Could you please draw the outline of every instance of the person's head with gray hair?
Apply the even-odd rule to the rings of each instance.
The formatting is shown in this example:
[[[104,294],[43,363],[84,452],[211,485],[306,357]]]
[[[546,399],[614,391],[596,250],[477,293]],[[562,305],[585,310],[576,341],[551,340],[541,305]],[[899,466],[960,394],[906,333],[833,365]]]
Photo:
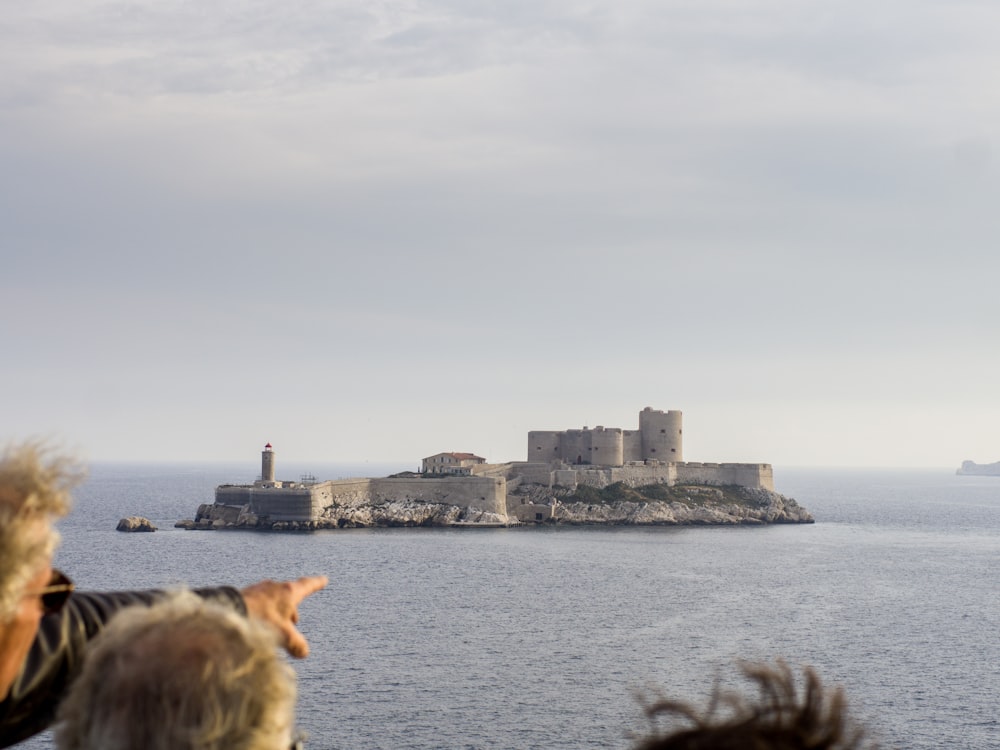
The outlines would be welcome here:
[[[292,742],[296,690],[294,672],[279,654],[275,630],[187,592],[179,592],[150,607],[134,606],[120,612],[92,644],[81,673],[61,706],[55,736],[59,750],[286,750]]]
[[[52,523],[67,513],[70,505],[70,491],[83,475],[82,469],[71,459],[57,454],[40,442],[29,442],[8,446],[0,457],[0,700],[5,698],[36,635],[41,618],[53,604],[48,596],[60,588],[65,591],[72,587],[67,581],[54,586],[53,576],[60,576],[51,569],[52,556],[59,538]]]

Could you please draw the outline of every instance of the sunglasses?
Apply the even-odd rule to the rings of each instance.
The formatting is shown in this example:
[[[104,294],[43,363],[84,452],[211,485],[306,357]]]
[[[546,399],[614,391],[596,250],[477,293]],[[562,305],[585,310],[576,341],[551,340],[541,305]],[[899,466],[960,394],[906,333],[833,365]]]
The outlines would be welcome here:
[[[65,604],[75,587],[72,581],[61,571],[53,570],[49,584],[42,589],[26,592],[24,596],[36,596],[40,598],[43,610],[45,615],[52,614],[59,611]]]

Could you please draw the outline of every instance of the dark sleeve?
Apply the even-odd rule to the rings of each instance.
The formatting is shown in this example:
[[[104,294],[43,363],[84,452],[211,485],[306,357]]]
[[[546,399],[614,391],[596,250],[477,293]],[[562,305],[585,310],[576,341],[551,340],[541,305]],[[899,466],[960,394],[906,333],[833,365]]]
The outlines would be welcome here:
[[[8,747],[46,729],[54,720],[58,705],[68,686],[79,670],[87,642],[100,632],[115,613],[130,605],[149,605],[164,595],[162,590],[131,592],[74,592],[60,611],[42,618],[38,632],[27,657],[6,699],[0,702],[0,748]],[[193,590],[198,596],[219,600],[246,615],[245,603],[239,591],[231,586]]]

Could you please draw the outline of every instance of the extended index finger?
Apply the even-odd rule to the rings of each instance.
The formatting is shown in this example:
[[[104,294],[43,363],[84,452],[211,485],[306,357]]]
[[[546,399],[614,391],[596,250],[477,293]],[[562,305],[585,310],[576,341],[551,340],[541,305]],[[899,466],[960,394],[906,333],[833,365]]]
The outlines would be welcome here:
[[[329,580],[327,576],[320,575],[318,576],[304,576],[290,582],[291,590],[291,598],[296,605],[307,597],[323,588],[328,584]]]

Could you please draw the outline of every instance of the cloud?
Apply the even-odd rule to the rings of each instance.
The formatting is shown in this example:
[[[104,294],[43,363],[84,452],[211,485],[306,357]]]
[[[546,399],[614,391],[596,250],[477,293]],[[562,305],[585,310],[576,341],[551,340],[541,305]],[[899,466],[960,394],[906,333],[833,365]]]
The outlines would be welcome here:
[[[994,137],[1000,111],[990,92],[998,55],[991,33],[999,14],[990,4],[730,2],[353,2],[49,2],[18,5],[0,23],[0,215],[5,253],[0,344],[22,356],[3,376],[21,403],[4,405],[14,430],[41,422],[74,431],[112,411],[101,445],[138,451],[113,435],[155,421],[168,436],[203,414],[207,424],[297,428],[307,412],[372,423],[372,451],[382,421],[435,422],[445,435],[468,430],[483,438],[506,421],[553,427],[650,406],[700,412],[706,421],[776,409],[775,424],[795,426],[798,412],[823,415],[812,458],[845,443],[850,428],[831,404],[896,418],[923,398],[967,416],[975,399],[986,398],[996,355],[984,345],[994,333],[998,189]],[[805,455],[802,442],[753,432],[779,461]]]

